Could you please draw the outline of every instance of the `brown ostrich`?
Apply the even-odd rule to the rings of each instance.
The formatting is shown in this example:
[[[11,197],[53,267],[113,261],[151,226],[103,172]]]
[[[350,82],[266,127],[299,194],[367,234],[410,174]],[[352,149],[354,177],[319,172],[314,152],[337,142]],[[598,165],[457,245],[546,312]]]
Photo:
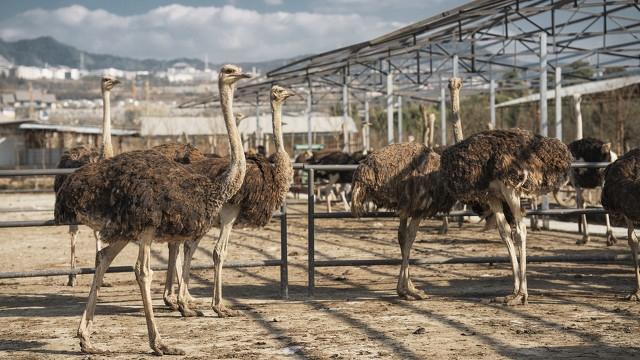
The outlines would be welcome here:
[[[513,129],[511,130],[490,130],[477,133],[462,141],[458,141],[462,136],[456,136],[456,144],[444,150],[441,161],[441,171],[447,186],[453,197],[463,202],[478,202],[489,205],[496,218],[500,236],[507,246],[513,271],[514,283],[513,294],[505,299],[508,305],[527,304],[528,298],[526,271],[526,227],[520,201],[522,195],[530,195],[545,194],[561,186],[566,180],[571,165],[571,155],[567,146],[558,140],[537,135],[525,130]],[[452,94],[453,112],[455,116],[454,133],[461,132],[461,122],[459,112],[459,90],[462,82],[454,77],[449,84]],[[519,247],[520,263],[518,261],[512,235],[511,225],[515,228],[515,237]],[[513,219],[507,219],[504,214],[510,214]]]
[[[628,297],[629,300],[640,301],[640,270],[638,258],[638,252],[640,248],[638,238],[635,232],[635,225],[640,223],[640,149],[636,148],[628,152],[607,167],[604,172],[605,177],[601,200],[603,207],[613,216],[621,217],[625,219],[628,231],[628,240],[634,264],[635,276],[636,283],[635,290]]]
[[[214,260],[215,268],[213,308],[220,317],[233,316],[238,313],[226,308],[222,301],[222,267],[226,254],[228,241],[234,224],[246,227],[258,228],[266,226],[275,210],[279,209],[285,201],[293,175],[293,167],[284,147],[282,128],[282,104],[289,97],[296,94],[276,84],[271,90],[271,100],[275,153],[270,156],[271,160],[260,154],[247,157],[247,172],[241,188],[223,207],[218,217],[214,220],[214,225],[220,229],[220,235],[214,249]],[[190,303],[194,301],[188,292],[188,285],[191,260],[201,238],[197,238],[184,244],[184,264],[181,272],[179,268],[175,271],[184,283],[183,292],[178,293],[177,302],[173,300],[173,272],[168,270],[165,285],[165,303],[174,308],[178,308],[184,316],[203,315],[199,311],[190,309]],[[191,164],[189,168],[192,172],[204,175],[214,181],[220,177],[229,166],[229,160],[213,158]],[[180,266],[177,260],[178,248],[170,249],[169,268]]]
[[[610,162],[617,160],[617,155],[611,151],[611,144],[594,138],[584,138],[572,142],[568,146],[574,159],[578,161],[595,162]],[[586,208],[586,203],[584,197],[584,189],[593,189],[602,186],[604,179],[603,169],[593,169],[577,168],[570,171],[570,180],[576,191],[576,200],[578,208]],[[582,239],[578,240],[576,244],[587,244],[590,240],[586,215],[584,213],[581,217],[581,228],[583,235]],[[616,244],[617,240],[613,234],[613,230],[610,223],[610,219],[608,213],[605,216],[607,230],[606,233],[606,244],[609,246]]]
[[[117,254],[130,242],[138,242],[140,250],[135,268],[136,279],[141,290],[151,349],[156,355],[185,353],[181,350],[164,344],[157,329],[153,312],[151,289],[150,247],[154,239],[163,242],[182,242],[204,236],[211,228],[222,207],[240,188],[244,180],[246,165],[240,136],[232,115],[232,103],[235,84],[239,79],[249,77],[236,66],[226,64],[219,72],[219,86],[221,103],[231,149],[231,163],[222,176],[213,181],[206,177],[192,172],[183,165],[169,159],[159,152],[152,150],[132,151],[94,163],[87,164],[69,176],[61,186],[55,209],[55,219],[59,222],[81,222],[100,232],[101,239],[108,245],[98,252],[96,269],[87,303],[78,331],[82,351],[88,353],[99,353],[103,351],[93,346],[90,339],[98,292],[105,272]]]
[[[397,294],[404,299],[423,299],[427,297],[425,292],[416,288],[410,279],[409,266],[410,252],[420,223],[423,219],[434,216],[438,212],[448,212],[456,201],[448,192],[440,171],[440,153],[445,147],[431,148],[426,140],[424,145],[412,142],[389,145],[379,150],[375,150],[363,159],[353,175],[351,209],[353,214],[358,217],[366,212],[367,204],[371,202],[378,207],[383,207],[397,212],[399,216],[398,240],[402,257],[402,262],[397,287]],[[445,216],[444,229],[447,222]]]
[[[332,211],[331,203],[334,197],[334,191],[335,189],[342,201],[346,211],[350,211],[350,207],[347,199],[353,176],[352,171],[329,171],[324,170],[316,172],[318,179],[327,183],[318,187],[318,191],[325,194],[327,210],[328,212]],[[354,165],[360,162],[350,154],[339,150],[327,150],[313,153],[311,157],[306,159],[306,163],[314,165]],[[362,161],[361,155],[359,160]]]
[[[75,147],[64,151],[56,168],[64,169],[77,168],[89,163],[94,163],[101,159],[112,157],[113,153],[111,138],[110,94],[112,89],[121,82],[113,77],[105,76],[101,78],[101,89],[103,101],[102,143],[102,149],[97,149],[84,145]],[[79,228],[77,224],[69,225],[70,243],[70,263],[71,269],[76,269],[76,257],[75,252],[77,239]],[[56,196],[67,175],[56,175],[54,182],[54,189]],[[94,231],[94,235],[96,242],[96,254],[103,246],[98,235]],[[70,274],[68,280],[67,286],[74,286],[76,283],[76,274]]]

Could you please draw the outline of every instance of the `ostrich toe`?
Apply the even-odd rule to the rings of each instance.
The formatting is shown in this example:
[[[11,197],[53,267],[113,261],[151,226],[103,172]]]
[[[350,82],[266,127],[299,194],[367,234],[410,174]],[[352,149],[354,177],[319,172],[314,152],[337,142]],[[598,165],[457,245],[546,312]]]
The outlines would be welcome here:
[[[177,300],[177,298],[174,293],[170,295],[167,295],[163,296],[163,300],[166,306],[167,306],[173,311],[177,311],[179,308]]]
[[[576,243],[578,245],[585,245],[589,243],[590,241],[590,236],[588,235],[584,235],[582,238],[577,240]]]
[[[629,294],[626,298],[627,300],[632,301],[640,301],[640,289],[638,289],[633,293]]]
[[[219,317],[223,318],[228,317],[237,317],[242,315],[239,311],[227,308],[227,307],[222,304],[218,304],[220,305],[216,305],[212,306],[212,309],[217,313]]]
[[[617,239],[614,235],[612,231],[608,231],[607,233],[606,242],[607,246],[611,246],[616,244],[617,243]]]
[[[186,354],[184,350],[174,347],[167,346],[167,345],[159,341],[157,341],[153,344],[152,349],[154,354],[159,356],[166,355],[184,355]]]

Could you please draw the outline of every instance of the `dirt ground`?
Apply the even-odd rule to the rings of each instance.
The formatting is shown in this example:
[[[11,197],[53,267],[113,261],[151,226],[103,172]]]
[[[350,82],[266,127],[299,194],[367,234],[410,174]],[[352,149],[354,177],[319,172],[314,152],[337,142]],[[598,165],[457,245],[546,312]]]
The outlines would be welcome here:
[[[187,350],[186,359],[269,359],[292,358],[325,359],[593,359],[600,358],[623,359],[640,358],[640,304],[623,300],[634,284],[630,265],[570,264],[529,264],[529,306],[509,307],[488,301],[511,291],[511,276],[508,264],[412,266],[413,283],[433,296],[423,301],[402,301],[395,296],[398,266],[318,268],[315,298],[306,297],[306,230],[305,205],[290,205],[289,233],[290,299],[279,298],[279,268],[226,269],[224,275],[224,296],[228,304],[242,313],[241,317],[219,318],[204,305],[205,317],[185,319],[167,309],[161,300],[165,272],[156,271],[152,290],[157,321],[165,342]],[[66,277],[0,280],[0,358],[22,359],[93,358],[127,359],[151,357],[138,287],[132,273],[106,274],[113,287],[101,289],[93,338],[94,344],[111,349],[115,354],[106,357],[81,355],[75,334],[90,286],[91,275],[78,276],[78,287],[65,287]],[[317,258],[399,259],[395,219],[369,219],[365,220],[317,220]],[[0,239],[5,249],[0,255],[3,272],[36,269],[61,269],[68,266],[69,241],[66,227],[0,229]],[[413,249],[413,257],[507,255],[496,231],[483,233],[481,225],[467,223],[460,229],[454,224],[446,237],[436,233],[437,221],[424,222]],[[603,238],[594,236],[588,246],[574,245],[578,235],[558,232],[529,232],[529,255],[628,253],[625,238],[607,249]],[[279,221],[273,221],[265,230],[240,229],[234,232],[229,245],[228,260],[279,258]],[[54,198],[50,195],[0,195],[1,208],[51,208]],[[79,266],[91,267],[94,257],[94,239],[89,229],[81,228],[79,244]],[[212,270],[195,271],[192,278],[192,294],[210,302]],[[215,231],[210,233],[195,256],[194,264],[210,264]],[[52,212],[1,213],[1,220],[49,219]],[[113,265],[134,265],[137,247],[129,245]],[[167,246],[156,243],[153,252],[155,264],[167,263]]]

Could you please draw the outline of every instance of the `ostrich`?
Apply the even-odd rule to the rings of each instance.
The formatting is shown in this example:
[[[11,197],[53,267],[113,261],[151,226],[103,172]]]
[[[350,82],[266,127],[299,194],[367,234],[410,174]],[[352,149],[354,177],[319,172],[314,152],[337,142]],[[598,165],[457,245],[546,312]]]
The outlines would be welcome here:
[[[454,131],[456,142],[442,153],[441,170],[447,188],[453,197],[463,202],[477,202],[488,204],[496,219],[500,235],[507,247],[511,259],[514,281],[513,295],[506,297],[505,302],[510,305],[527,304],[528,298],[526,271],[526,228],[519,198],[523,195],[544,194],[561,186],[566,180],[571,165],[571,155],[567,146],[558,140],[537,135],[523,129],[499,130],[489,130],[478,133],[462,141],[461,124],[459,109],[459,92],[461,85],[461,79],[452,78],[449,85],[452,95],[452,109],[455,116]],[[512,235],[511,226],[515,226],[515,238],[519,245],[520,263],[517,258]]]
[[[337,184],[341,185],[337,190],[347,212],[351,210],[347,198],[347,194],[350,190],[349,187],[352,181],[352,172],[348,171],[317,171],[318,178],[329,182],[317,190],[321,191],[323,188],[326,195],[327,207],[327,211],[331,213],[331,202],[333,198],[333,191]],[[328,150],[314,153],[310,158],[305,159],[307,163],[315,165],[354,165],[360,162],[350,154],[339,150]]]
[[[213,224],[220,229],[220,234],[214,250],[215,275],[214,282],[213,310],[221,317],[234,316],[237,312],[227,309],[222,302],[222,267],[226,254],[228,241],[234,224],[251,227],[265,227],[273,214],[284,202],[293,176],[293,168],[284,147],[281,115],[283,102],[295,93],[275,84],[270,91],[273,125],[273,140],[276,151],[271,157],[273,164],[263,155],[259,154],[247,157],[247,173],[241,188],[223,207]],[[176,306],[171,297],[173,290],[173,272],[168,272],[165,284],[165,302],[173,308],[178,308],[184,316],[202,315],[203,313],[189,309],[189,303],[193,301],[188,292],[188,285],[191,260],[201,238],[197,238],[184,244],[184,263],[182,272],[176,271],[185,285],[179,293]],[[204,175],[213,181],[219,178],[230,164],[228,159],[208,159],[204,161],[194,163],[189,167],[192,172]],[[174,246],[170,252],[170,266],[177,264],[178,249]]]
[[[640,149],[636,148],[628,152],[607,167],[604,172],[605,177],[601,200],[603,207],[614,216],[623,217],[626,221],[628,232],[628,240],[634,265],[636,284],[634,292],[628,296],[628,300],[640,301],[640,269],[638,257],[638,252],[640,248],[638,238],[635,232],[635,225],[640,222]]]
[[[610,162],[617,160],[617,155],[611,151],[611,144],[594,138],[584,138],[572,142],[568,146],[574,159],[579,161],[596,162]],[[603,169],[581,169],[572,169],[570,173],[570,179],[572,184],[576,190],[576,200],[578,208],[586,208],[586,203],[584,197],[584,189],[591,189],[602,186],[604,180]],[[586,215],[584,213],[581,217],[581,226],[583,234],[582,239],[577,240],[576,244],[587,244],[590,240]],[[607,230],[606,233],[606,242],[608,246],[614,245],[617,241],[613,234],[613,230],[610,223],[610,219],[608,213],[605,216]]]
[[[368,202],[372,202],[378,207],[383,207],[397,212],[399,216],[398,239],[402,257],[402,262],[396,290],[399,296],[408,300],[414,299],[418,300],[427,298],[427,294],[414,286],[410,278],[409,267],[410,252],[421,221],[440,212],[448,212],[456,202],[455,198],[451,197],[445,186],[445,182],[440,171],[441,162],[440,149],[436,150],[426,144],[409,142],[390,145],[370,153],[360,164],[353,174],[351,208],[353,215],[359,217],[365,214]]]
[[[100,150],[83,145],[72,148],[64,151],[56,168],[63,169],[78,168],[89,163],[94,163],[101,159],[112,157],[113,153],[111,138],[110,94],[112,89],[121,82],[116,79],[105,75],[101,80],[101,89],[103,100],[102,144],[102,148]],[[75,252],[77,239],[79,228],[77,224],[69,225],[70,243],[70,263],[71,269],[76,269],[76,257]],[[56,175],[54,182],[54,190],[57,196],[58,191],[68,175]],[[103,246],[98,235],[95,231],[94,235],[96,242],[96,254]],[[76,274],[70,274],[68,279],[67,286],[75,286],[76,282]]]
[[[172,354],[185,354],[182,350],[164,344],[157,329],[154,317],[150,290],[152,278],[150,262],[150,248],[154,239],[163,242],[182,242],[201,237],[209,231],[222,207],[240,188],[244,180],[246,165],[241,140],[232,113],[232,103],[235,84],[239,79],[250,77],[234,65],[224,65],[219,73],[220,99],[231,148],[231,164],[216,181],[190,171],[183,165],[168,159],[158,151],[150,150],[131,151],[108,159],[86,165],[67,177],[60,189],[55,209],[56,222],[81,222],[100,232],[101,239],[108,245],[98,252],[96,269],[87,303],[78,331],[82,351],[86,353],[99,353],[104,351],[92,346],[90,338],[98,292],[105,272],[117,254],[130,242],[139,242],[139,253],[134,272],[142,295],[150,345],[155,355]]]

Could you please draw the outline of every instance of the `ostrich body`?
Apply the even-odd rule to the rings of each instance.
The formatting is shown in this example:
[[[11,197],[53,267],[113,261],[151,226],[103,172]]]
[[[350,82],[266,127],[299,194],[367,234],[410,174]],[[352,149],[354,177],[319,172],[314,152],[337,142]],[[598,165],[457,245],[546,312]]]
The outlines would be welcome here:
[[[222,301],[222,267],[226,254],[228,241],[234,224],[246,227],[257,228],[266,226],[270,220],[274,211],[281,207],[285,200],[293,175],[293,167],[284,147],[281,114],[283,101],[295,93],[276,85],[271,89],[271,99],[274,141],[276,152],[268,158],[260,154],[247,156],[247,169],[244,181],[240,189],[223,207],[219,215],[214,221],[214,225],[219,228],[220,234],[214,249],[214,261],[215,267],[213,308],[220,317],[233,316],[237,313],[226,308]],[[170,248],[169,268],[165,285],[165,303],[180,310],[183,316],[201,315],[201,312],[189,309],[189,303],[193,301],[188,292],[188,285],[191,260],[202,236],[187,242],[184,246],[184,265],[181,273],[177,259],[179,251],[177,247]],[[230,165],[229,160],[224,158],[211,158],[203,161],[195,162],[188,167],[190,171],[206,176],[213,181],[219,179]],[[174,267],[178,276],[183,278],[184,291],[177,294],[177,305],[173,300],[173,287]]]
[[[579,161],[594,162],[610,162],[617,160],[617,155],[611,151],[611,145],[595,138],[584,138],[572,142],[568,146],[574,159]],[[586,208],[586,203],[584,197],[584,189],[593,189],[602,186],[604,179],[603,169],[591,169],[577,168],[570,171],[570,179],[572,184],[576,190],[576,200],[578,208]],[[584,213],[581,217],[581,226],[583,234],[583,238],[577,241],[578,244],[587,244],[590,240],[586,215]],[[616,243],[617,240],[613,234],[608,213],[605,217],[607,229],[606,234],[606,243],[610,246]]]
[[[317,171],[317,175],[319,179],[327,181],[326,185],[319,187],[318,191],[323,191],[326,197],[327,211],[331,213],[331,203],[336,185],[341,185],[336,190],[342,201],[346,211],[350,211],[350,207],[347,198],[347,194],[350,190],[349,187],[353,178],[353,173],[350,171]],[[339,150],[327,150],[315,153],[311,157],[306,159],[306,163],[316,165],[354,165],[360,162],[350,154]]]
[[[366,157],[353,174],[351,210],[355,216],[362,216],[366,211],[367,202],[372,202],[377,206],[396,211],[400,218],[398,238],[402,256],[402,262],[396,292],[405,299],[423,299],[427,297],[423,291],[416,289],[410,279],[409,268],[410,251],[421,220],[434,215],[438,212],[448,212],[455,202],[447,191],[439,170],[440,166],[440,157],[433,149],[417,143],[402,143],[389,145],[379,150],[375,150]]]
[[[162,242],[182,242],[203,236],[212,226],[222,207],[239,189],[244,179],[246,165],[240,137],[232,113],[232,104],[235,82],[248,75],[243,74],[239,68],[231,65],[225,65],[219,72],[220,99],[231,148],[231,165],[220,178],[213,181],[204,176],[192,173],[183,165],[169,159],[158,151],[150,150],[132,151],[82,167],[67,178],[60,189],[55,209],[56,221],[80,221],[100,233],[101,239],[108,245],[98,252],[96,269],[86,308],[83,314],[78,331],[82,351],[89,353],[104,352],[91,344],[90,338],[98,292],[105,272],[117,254],[130,242],[137,241],[140,249],[135,269],[136,279],[141,290],[151,349],[156,355],[171,354],[185,354],[182,350],[164,345],[157,329],[154,316],[150,289],[151,285],[150,247],[154,240]]]
[[[447,182],[447,187],[454,197],[463,202],[478,202],[488,204],[496,219],[500,236],[507,246],[513,270],[514,284],[513,296],[506,299],[509,305],[526,304],[528,297],[526,273],[526,227],[520,201],[521,196],[541,195],[554,190],[564,183],[570,167],[571,156],[567,147],[557,139],[543,137],[521,129],[491,130],[478,133],[446,149],[442,156],[442,173]],[[520,264],[517,258],[512,235],[511,226],[515,226],[515,236],[520,252]],[[508,221],[504,214],[508,211],[512,214],[512,221]]]
[[[112,157],[113,153],[111,138],[110,94],[112,89],[121,82],[111,77],[106,76],[101,78],[101,91],[103,99],[102,147],[100,150],[84,145],[75,147],[64,151],[56,168],[63,169],[77,168],[90,163],[94,163],[101,159]],[[70,265],[71,269],[76,269],[76,257],[75,252],[77,239],[79,228],[77,224],[69,225],[70,243]],[[67,177],[67,175],[56,175],[54,182],[54,191],[57,197],[58,191]],[[103,246],[98,235],[94,231],[94,235],[96,242],[96,254]],[[69,275],[67,286],[73,286],[76,284],[76,274]]]
[[[626,221],[628,233],[628,240],[634,265],[636,285],[634,292],[629,295],[628,300],[640,301],[640,270],[638,256],[638,252],[640,248],[638,238],[635,232],[635,225],[640,223],[640,149],[636,148],[628,152],[607,167],[604,172],[605,177],[601,200],[603,207],[614,216],[623,217]]]

